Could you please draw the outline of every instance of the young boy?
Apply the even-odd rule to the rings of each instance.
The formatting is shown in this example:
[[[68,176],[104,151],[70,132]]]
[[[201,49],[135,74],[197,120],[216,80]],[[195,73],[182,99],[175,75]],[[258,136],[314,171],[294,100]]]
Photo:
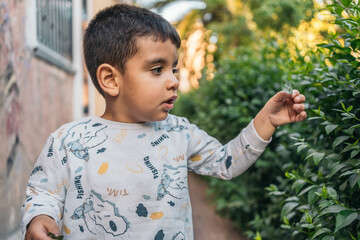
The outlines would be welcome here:
[[[184,119],[169,114],[177,97],[178,80],[175,76],[177,63],[177,50],[180,45],[180,38],[171,24],[156,14],[144,9],[128,5],[116,5],[99,12],[88,26],[84,39],[84,51],[86,64],[96,87],[106,100],[106,110],[101,117],[88,117],[62,126],[49,137],[30,177],[27,189],[27,198],[22,209],[23,213],[22,229],[27,239],[51,239],[46,236],[50,233],[64,235],[64,239],[193,239],[192,216],[187,181],[188,170],[199,174],[228,179],[239,176],[262,154],[277,126],[306,119],[304,103],[305,97],[295,90],[290,94],[281,91],[271,98],[246,128],[234,139],[224,146],[201,130]]]

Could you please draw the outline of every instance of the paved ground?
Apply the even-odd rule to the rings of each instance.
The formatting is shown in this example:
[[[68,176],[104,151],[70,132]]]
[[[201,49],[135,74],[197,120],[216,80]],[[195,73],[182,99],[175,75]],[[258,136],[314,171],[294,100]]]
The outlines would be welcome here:
[[[207,184],[196,175],[191,173],[189,175],[189,188],[192,205],[193,214],[194,230],[195,240],[246,240],[245,236],[242,236],[240,232],[233,228],[228,220],[222,218],[215,213],[215,207],[211,204],[207,198],[206,193]]]

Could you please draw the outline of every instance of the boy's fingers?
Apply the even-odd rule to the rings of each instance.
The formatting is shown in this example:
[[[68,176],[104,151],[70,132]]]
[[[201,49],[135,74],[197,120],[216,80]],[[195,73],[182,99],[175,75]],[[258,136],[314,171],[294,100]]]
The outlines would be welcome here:
[[[292,95],[283,91],[281,91],[279,92],[273,96],[273,100],[276,102],[281,102],[285,100],[286,99],[292,98],[291,97]]]
[[[299,103],[304,102],[306,98],[305,97],[303,94],[299,94],[299,95],[294,98],[293,97],[294,102]]]
[[[298,90],[294,89],[292,90],[293,92],[291,95],[292,98],[294,98],[299,95],[300,95],[300,92]]]
[[[302,94],[297,90],[293,90],[293,94],[290,94],[283,91],[278,92],[278,93],[273,96],[273,100],[276,102],[281,102],[287,99],[291,99],[294,103],[300,103],[305,102],[305,96]]]
[[[296,116],[296,120],[294,121],[298,121],[297,122],[305,120],[307,117],[307,113],[304,111],[303,111]]]
[[[305,110],[305,105],[303,104],[295,104],[294,103],[293,108],[297,113],[299,113]]]
[[[25,238],[25,240],[32,240],[36,239],[37,240],[49,240],[51,239],[47,234],[46,230],[42,228],[43,229],[29,229],[29,231],[27,231]]]
[[[46,232],[47,230],[46,234],[51,233],[55,235],[56,236],[60,235],[60,232],[57,225],[54,220],[47,222],[45,226]]]
[[[50,233],[52,233],[57,236],[60,235],[60,232],[57,225],[55,224],[50,225],[46,226],[47,234]]]

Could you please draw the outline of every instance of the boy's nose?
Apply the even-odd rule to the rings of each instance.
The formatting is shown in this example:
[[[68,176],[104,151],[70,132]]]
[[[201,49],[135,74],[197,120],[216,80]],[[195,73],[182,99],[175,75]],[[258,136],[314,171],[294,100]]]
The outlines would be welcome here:
[[[175,77],[177,76],[172,75],[169,79],[167,87],[169,91],[170,90],[173,89],[173,90],[177,90],[179,86],[179,80]]]

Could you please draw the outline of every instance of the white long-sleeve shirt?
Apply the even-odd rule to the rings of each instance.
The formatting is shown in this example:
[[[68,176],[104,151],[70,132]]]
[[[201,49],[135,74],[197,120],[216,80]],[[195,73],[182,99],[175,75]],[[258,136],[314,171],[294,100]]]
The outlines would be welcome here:
[[[50,135],[31,173],[26,192],[27,198],[22,209],[23,215],[22,230],[25,235],[27,225],[33,217],[42,214],[50,215],[60,226],[65,239],[193,239],[192,215],[188,187],[188,170],[204,175],[208,175],[225,179],[230,179],[239,175],[255,162],[269,142],[261,139],[257,134],[252,122],[234,139],[224,146],[215,139],[183,118],[170,115],[165,121],[137,124],[122,123],[106,120],[99,117],[89,117],[64,125]]]

